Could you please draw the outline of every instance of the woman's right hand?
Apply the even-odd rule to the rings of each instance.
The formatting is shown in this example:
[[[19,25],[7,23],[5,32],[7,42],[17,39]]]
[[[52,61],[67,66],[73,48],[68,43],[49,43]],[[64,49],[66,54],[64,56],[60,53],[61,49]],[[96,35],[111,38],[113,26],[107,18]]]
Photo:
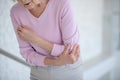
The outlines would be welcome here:
[[[57,66],[61,66],[67,64],[73,64],[78,61],[80,54],[80,48],[78,44],[74,45],[74,46],[71,52],[69,54],[69,51],[71,47],[70,45],[67,45],[64,50],[62,54],[58,57],[57,56],[56,62]]]

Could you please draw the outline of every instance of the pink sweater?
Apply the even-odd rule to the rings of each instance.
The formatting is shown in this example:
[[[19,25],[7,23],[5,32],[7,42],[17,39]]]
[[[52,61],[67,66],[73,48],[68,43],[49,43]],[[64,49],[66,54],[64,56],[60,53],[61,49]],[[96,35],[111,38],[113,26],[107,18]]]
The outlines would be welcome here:
[[[16,33],[16,29],[20,26],[18,25],[25,25],[30,28],[34,30],[40,37],[50,42],[54,43],[53,49],[52,50],[51,55],[46,51],[43,49],[31,43],[26,42],[20,39],[16,34],[18,41],[21,55],[25,58],[26,62],[30,64],[30,65],[37,66],[47,66],[44,63],[45,56],[46,57],[55,57],[60,55],[63,51],[66,44],[71,43],[69,44],[73,45],[77,43],[78,43],[79,35],[78,31],[73,15],[70,4],[69,0],[49,0],[48,4],[47,4],[46,8],[42,14],[39,18],[34,17],[28,10],[19,4],[18,3],[13,6],[11,10],[11,15],[10,13],[11,19]]]

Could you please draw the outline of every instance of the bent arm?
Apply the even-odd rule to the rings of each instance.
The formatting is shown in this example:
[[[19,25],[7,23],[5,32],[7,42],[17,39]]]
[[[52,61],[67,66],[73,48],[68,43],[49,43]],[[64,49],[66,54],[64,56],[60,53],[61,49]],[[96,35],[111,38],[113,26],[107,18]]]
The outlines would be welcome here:
[[[35,51],[29,43],[22,40],[18,37],[17,32],[17,30],[16,32],[18,25],[19,27],[19,23],[15,20],[15,17],[13,13],[12,12],[11,10],[11,15],[10,13],[12,23],[15,31],[16,35],[19,45],[20,52],[21,54],[24,58],[28,64],[35,66],[46,66],[44,64],[44,60],[46,56],[42,55],[41,55]]]
[[[60,23],[60,28],[62,35],[62,39],[64,43],[65,44],[61,45],[49,42],[46,40],[42,39],[39,37],[37,37],[33,43],[42,48],[52,55],[54,56],[58,56],[63,52],[65,47],[67,44],[71,44],[71,46],[76,45],[74,44],[78,44],[79,40],[79,32],[77,28],[77,26],[75,22],[72,10],[70,5],[69,0],[61,0],[61,8],[59,16],[61,17],[59,19]]]

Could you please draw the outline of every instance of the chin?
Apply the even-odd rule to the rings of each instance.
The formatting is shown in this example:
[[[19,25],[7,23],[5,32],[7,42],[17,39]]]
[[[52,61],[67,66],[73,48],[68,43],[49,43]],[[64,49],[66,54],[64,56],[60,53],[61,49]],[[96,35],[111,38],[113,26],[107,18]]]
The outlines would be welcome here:
[[[42,3],[39,1],[41,0],[33,0],[33,3],[38,4]]]
[[[32,4],[28,6],[25,6],[25,8],[29,9],[33,9],[35,6],[35,4]]]

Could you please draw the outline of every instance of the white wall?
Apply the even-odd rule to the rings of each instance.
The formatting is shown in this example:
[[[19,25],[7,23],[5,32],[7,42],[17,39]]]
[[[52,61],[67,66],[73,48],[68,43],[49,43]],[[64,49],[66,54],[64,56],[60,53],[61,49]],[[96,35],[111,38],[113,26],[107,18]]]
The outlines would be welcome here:
[[[17,41],[15,37],[15,36],[12,25],[10,20],[9,11],[11,7],[13,4],[12,0],[0,0],[0,48],[1,48],[19,57],[21,57],[19,51]],[[0,80],[29,80],[29,72],[30,72],[29,68],[26,67],[22,65],[21,64],[14,61],[0,54]]]
[[[83,61],[86,61],[91,59],[101,54],[102,52],[102,29],[103,23],[102,25],[103,13],[103,0],[70,0],[73,2],[71,3],[73,6],[75,15],[77,22],[79,26],[80,34],[80,40],[81,52],[83,59]]]
[[[24,66],[21,64],[17,62],[6,57],[2,55],[0,55],[0,80],[29,80],[30,75],[29,74],[30,71],[28,67]]]
[[[13,1],[11,0],[1,0],[0,5],[0,48],[1,48],[8,51],[9,52],[14,54],[15,55],[20,57],[19,52],[18,45],[14,31],[12,25],[10,17],[10,9],[13,4]]]

